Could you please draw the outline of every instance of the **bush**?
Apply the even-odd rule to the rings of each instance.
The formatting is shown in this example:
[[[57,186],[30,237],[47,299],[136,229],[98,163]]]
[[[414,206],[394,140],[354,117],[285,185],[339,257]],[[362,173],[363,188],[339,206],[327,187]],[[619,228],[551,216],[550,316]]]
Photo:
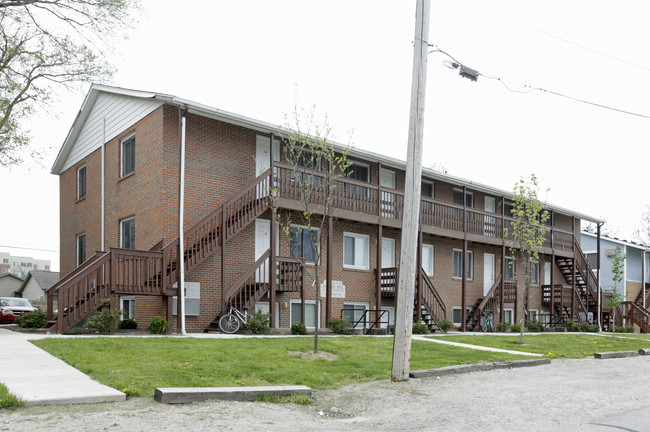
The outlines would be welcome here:
[[[511,330],[511,325],[509,322],[503,321],[496,326],[496,328],[497,332],[502,333],[503,333],[507,332]]]
[[[337,334],[352,334],[351,323],[344,319],[333,318],[329,322],[329,327],[331,331]]]
[[[116,330],[122,312],[119,310],[110,310],[110,300],[103,300],[99,311],[89,318],[85,327],[97,330],[100,334],[107,334],[112,333]]]
[[[586,322],[582,323],[581,323],[579,327],[581,332],[598,332],[598,326],[596,325],[592,325]]]
[[[566,325],[566,330],[569,332],[576,332],[580,331],[580,325],[576,323],[573,321],[568,321]]]
[[[417,324],[413,324],[412,331],[413,334],[426,334],[430,331],[429,330],[426,324],[420,323],[415,323]]]
[[[130,318],[129,318],[122,320],[119,322],[118,329],[136,329],[137,327],[137,323],[134,319]]]
[[[169,325],[166,320],[165,320],[160,316],[155,316],[150,319],[147,329],[149,333],[154,334],[164,334],[169,332]]]
[[[615,332],[618,333],[632,333],[634,332],[634,328],[632,327],[616,326],[615,328]]]
[[[257,310],[250,315],[246,327],[254,333],[259,334],[265,332],[269,330],[270,314],[265,313],[261,310]]]
[[[447,331],[453,327],[453,323],[451,321],[447,320],[443,320],[438,323],[438,326],[443,333],[447,333]]]
[[[40,328],[44,326],[47,322],[47,315],[43,311],[37,310],[22,315],[16,318],[15,323],[24,328]]]
[[[294,335],[305,335],[307,334],[307,330],[304,324],[300,323],[296,323],[291,326],[291,333]]]
[[[511,326],[511,331],[514,333],[520,333],[521,331],[521,323],[516,323]]]
[[[533,332],[544,332],[545,328],[543,324],[535,320],[528,322],[527,327],[528,331]]]

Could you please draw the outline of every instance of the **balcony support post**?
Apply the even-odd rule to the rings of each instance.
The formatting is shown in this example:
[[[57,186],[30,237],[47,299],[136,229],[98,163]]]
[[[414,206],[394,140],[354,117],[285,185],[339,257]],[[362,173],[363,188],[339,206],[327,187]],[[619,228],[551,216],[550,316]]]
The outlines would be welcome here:
[[[380,313],[382,300],[381,283],[382,267],[382,263],[383,231],[383,227],[380,220],[380,222],[377,226],[377,247],[376,270],[376,299],[375,297],[376,305],[376,315],[375,320],[379,319]]]
[[[464,332],[466,331],[466,283],[467,261],[467,240],[463,240],[462,259],[462,278],[461,301],[461,331]]]

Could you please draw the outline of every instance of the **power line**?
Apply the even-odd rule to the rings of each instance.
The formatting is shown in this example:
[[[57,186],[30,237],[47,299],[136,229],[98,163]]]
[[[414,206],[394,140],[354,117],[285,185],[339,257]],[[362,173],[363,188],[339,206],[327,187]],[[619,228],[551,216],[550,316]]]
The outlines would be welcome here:
[[[6,248],[17,249],[29,250],[47,252],[53,252],[58,253],[61,251],[57,250],[43,249],[26,247],[16,246],[4,245],[0,244],[0,247]]]
[[[510,80],[506,80],[500,77],[487,75],[466,67],[465,65],[457,60],[451,55],[443,50],[434,45],[429,45],[434,48],[430,53],[439,52],[453,60],[453,63],[443,62],[447,67],[461,70],[460,75],[475,81],[479,75],[489,79],[495,80],[503,84],[506,89],[512,92],[519,93],[530,93],[534,91],[538,91],[551,94],[578,102],[605,109],[610,110],[624,114],[650,119],[650,116],[643,114],[621,109],[598,103],[575,97],[555,91],[520,83]],[[509,86],[508,83],[515,84],[521,86],[525,90],[517,90]],[[470,75],[464,73],[465,69],[470,71],[474,74]]]
[[[464,0],[465,2],[470,4],[487,12],[495,15],[519,25],[544,35],[558,40],[563,42],[580,48],[593,53],[627,65],[635,67],[646,71],[650,71],[650,68],[645,66],[634,63],[621,58],[603,52],[556,35],[524,23],[486,8],[469,0]]]

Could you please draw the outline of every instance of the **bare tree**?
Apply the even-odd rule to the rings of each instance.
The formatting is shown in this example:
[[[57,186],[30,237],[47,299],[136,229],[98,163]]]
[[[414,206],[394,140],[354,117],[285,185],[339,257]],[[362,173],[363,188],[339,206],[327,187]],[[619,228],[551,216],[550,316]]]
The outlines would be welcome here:
[[[0,166],[19,164],[23,159],[21,151],[29,146],[29,131],[25,130],[24,123],[37,106],[47,106],[52,99],[55,89],[62,86],[69,88],[82,82],[103,81],[112,75],[113,71],[106,59],[106,53],[109,49],[109,40],[120,34],[120,30],[129,25],[129,12],[138,6],[137,0],[0,0]]]
[[[318,352],[320,290],[323,240],[326,236],[327,228],[340,178],[346,176],[351,163],[347,159],[349,147],[337,151],[328,140],[332,130],[326,118],[321,122],[316,121],[313,107],[308,111],[295,108],[291,118],[285,118],[286,127],[282,128],[282,137],[286,161],[291,165],[291,172],[286,174],[289,178],[281,179],[285,184],[289,182],[293,198],[300,201],[300,209],[296,211],[283,210],[277,206],[277,200],[280,196],[277,190],[272,191],[273,202],[272,206],[278,217],[278,223],[292,250],[292,256],[303,257],[308,254],[313,263],[306,264],[306,260],[299,260],[313,283],[316,302],[314,352]],[[298,250],[304,247],[308,250]],[[299,229],[294,225],[301,225]]]
[[[646,207],[639,224],[633,235],[634,240],[647,247],[650,247],[650,205],[646,205]]]

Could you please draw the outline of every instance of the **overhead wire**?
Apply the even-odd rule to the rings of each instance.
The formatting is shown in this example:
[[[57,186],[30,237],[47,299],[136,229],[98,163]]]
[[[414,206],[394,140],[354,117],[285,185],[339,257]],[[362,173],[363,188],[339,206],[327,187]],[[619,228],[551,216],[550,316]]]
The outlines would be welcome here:
[[[500,77],[496,76],[487,75],[477,71],[480,76],[500,82],[506,89],[512,92],[526,94],[535,91],[543,92],[593,106],[629,115],[650,119],[650,115],[646,115],[594,102],[572,96],[566,94],[543,88],[520,83],[510,80],[506,80]],[[455,62],[450,65],[455,69],[461,66],[466,66],[450,54],[433,44],[429,44],[433,49],[428,54],[438,52],[447,56]],[[517,90],[508,86],[509,83],[518,85],[524,88],[524,90]],[[449,65],[444,62],[445,66],[449,67]]]

